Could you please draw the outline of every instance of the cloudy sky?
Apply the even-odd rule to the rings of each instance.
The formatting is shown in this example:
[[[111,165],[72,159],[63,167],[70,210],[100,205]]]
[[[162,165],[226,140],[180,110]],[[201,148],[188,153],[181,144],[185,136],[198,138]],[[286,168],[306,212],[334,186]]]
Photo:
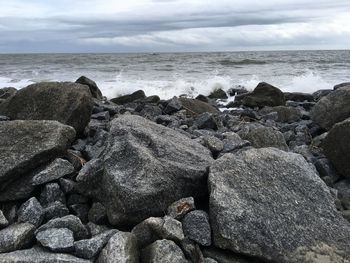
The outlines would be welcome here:
[[[59,0],[0,0],[0,53],[53,52],[140,52],[175,51],[224,51],[247,50],[314,49],[350,49],[350,0],[203,0]]]

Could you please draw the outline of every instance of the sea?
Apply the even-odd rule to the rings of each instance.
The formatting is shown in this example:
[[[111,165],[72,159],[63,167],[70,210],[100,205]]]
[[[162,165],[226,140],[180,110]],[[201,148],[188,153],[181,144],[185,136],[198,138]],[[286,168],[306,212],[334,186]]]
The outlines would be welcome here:
[[[19,89],[34,83],[44,81],[74,81],[82,75],[94,80],[107,98],[111,98],[121,95],[127,94],[140,89],[144,90],[147,96],[158,95],[163,99],[167,99],[184,94],[191,97],[195,97],[199,94],[207,95],[215,89],[220,88],[227,90],[231,88],[242,87],[252,91],[260,81],[267,82],[287,92],[303,92],[310,93],[322,89],[332,89],[334,85],[343,82],[350,81],[350,50],[334,50],[330,51],[267,51],[245,52],[214,52],[192,53],[137,53],[85,54],[0,54],[0,87],[14,87]]]

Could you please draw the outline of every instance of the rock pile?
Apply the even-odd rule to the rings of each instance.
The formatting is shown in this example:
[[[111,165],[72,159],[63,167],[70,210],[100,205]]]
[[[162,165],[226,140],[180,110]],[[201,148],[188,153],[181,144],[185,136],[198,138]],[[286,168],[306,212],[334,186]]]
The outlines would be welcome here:
[[[61,82],[38,83],[18,91],[8,88],[0,90],[0,263],[39,262],[157,263],[164,262],[184,263],[189,262],[225,263],[272,262],[290,263],[309,262],[350,262],[350,169],[349,165],[350,149],[348,140],[350,118],[348,88],[345,84],[328,93],[319,92],[314,94],[286,93],[266,83],[260,83],[253,92],[231,90],[228,94],[236,95],[235,107],[219,111],[216,99],[227,99],[226,91],[216,89],[208,98],[202,95],[195,99],[181,97],[163,101],[157,96],[148,96],[142,91],[109,100],[103,97],[95,82],[82,76],[75,83]]]

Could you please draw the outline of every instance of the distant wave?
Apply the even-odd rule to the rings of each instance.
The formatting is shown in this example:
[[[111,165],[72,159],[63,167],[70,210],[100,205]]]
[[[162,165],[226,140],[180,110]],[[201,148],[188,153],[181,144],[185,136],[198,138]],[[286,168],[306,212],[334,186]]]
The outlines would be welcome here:
[[[250,65],[257,64],[255,65],[267,64],[267,62],[262,60],[245,59],[241,60],[237,60],[223,59],[225,60],[220,60],[216,62],[224,66],[237,65]]]

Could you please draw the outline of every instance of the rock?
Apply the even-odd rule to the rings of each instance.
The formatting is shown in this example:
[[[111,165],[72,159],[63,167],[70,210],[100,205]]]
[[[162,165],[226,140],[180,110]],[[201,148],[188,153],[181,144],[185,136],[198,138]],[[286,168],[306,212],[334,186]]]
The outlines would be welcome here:
[[[33,176],[35,175],[32,174],[22,175],[21,177],[3,184],[4,185],[0,184],[0,189],[3,188],[3,189],[0,193],[0,202],[8,201],[12,201],[30,198],[36,187],[31,184]]]
[[[194,121],[194,125],[195,125],[200,129],[209,129],[216,130],[218,129],[218,125],[216,120],[213,115],[213,114],[206,112],[197,116]]]
[[[237,133],[231,132],[227,132],[223,134],[224,138],[223,143],[224,143],[224,147],[222,151],[222,153],[234,152],[235,151],[251,145],[251,143],[250,142],[246,140],[242,140],[242,139]]]
[[[187,238],[186,238],[180,242],[180,246],[186,257],[192,261],[193,262],[203,262],[204,260],[204,258],[200,248],[198,244],[191,240]]]
[[[325,155],[329,158],[336,169],[339,173],[346,177],[350,177],[350,165],[349,161],[350,155],[350,143],[348,139],[350,130],[350,118],[333,126],[324,140],[322,144],[322,148],[324,149]]]
[[[98,224],[103,224],[107,223],[108,220],[107,217],[106,209],[104,205],[98,202],[94,202],[90,210],[89,209],[88,217],[89,221]]]
[[[59,184],[61,189],[64,193],[65,194],[69,194],[75,191],[76,189],[76,182],[72,180],[64,178],[60,178],[59,180]]]
[[[209,104],[202,101],[196,99],[192,99],[180,97],[179,100],[181,104],[183,109],[185,109],[188,116],[196,116],[198,115],[206,112],[211,113],[218,113],[219,111],[215,108]]]
[[[350,103],[349,105],[350,97],[350,87],[343,87],[333,92],[319,100],[316,104],[311,111],[311,119],[316,123],[326,130],[330,130],[333,125],[346,119],[350,117]]]
[[[314,101],[314,96],[312,94],[297,92],[284,92],[284,94],[286,101],[290,101],[303,102],[305,101],[312,102]]]
[[[92,159],[84,165],[82,169],[80,170],[78,175],[76,178],[77,184],[78,182],[77,189],[77,190],[86,195],[91,196],[98,194],[98,189],[95,187],[101,183],[101,179],[103,176],[104,171],[103,160],[101,159]]]
[[[45,207],[46,207],[50,204],[58,201],[65,205],[66,201],[64,193],[61,190],[59,185],[56,183],[49,183],[45,185],[40,195],[40,203]]]
[[[163,218],[164,222],[161,231],[159,234],[160,237],[165,239],[172,240],[176,242],[180,242],[181,241],[185,238],[181,222],[178,221],[168,216],[166,216]]]
[[[271,106],[271,107],[278,106],[282,105],[281,106],[285,105],[285,98],[283,92],[277,88],[269,84],[264,82],[260,82],[254,90],[253,92],[245,96],[242,101],[243,105],[250,107],[258,107]]]
[[[100,100],[102,99],[102,93],[95,82],[92,80],[84,76],[82,76],[76,80],[76,83],[83,84],[81,85],[86,85],[88,86],[93,97]]]
[[[297,122],[301,120],[302,114],[301,110],[297,108],[291,107],[281,106],[278,106],[274,107],[266,107],[262,109],[263,110],[259,112],[262,114],[266,114],[274,112],[277,112],[277,117],[276,121],[278,122],[289,123]]]
[[[209,257],[215,260],[220,263],[261,263],[261,260],[258,258],[251,258],[245,257],[242,255],[235,254],[226,250],[222,250],[217,248],[211,247],[209,248],[204,248],[203,251],[203,255],[207,257]]]
[[[111,101],[114,103],[121,105],[133,102],[133,101],[146,98],[144,91],[140,90],[138,90],[131,94],[117,97],[110,100]]]
[[[1,147],[0,156],[0,193],[4,188],[4,181],[14,180],[31,171],[40,165],[45,163],[54,158],[63,155],[66,150],[74,139],[75,135],[74,129],[70,127],[54,121],[9,121],[5,122],[0,122],[0,143]]]
[[[186,263],[188,262],[185,257],[182,251],[174,242],[169,240],[163,239],[164,240],[159,240],[153,243],[144,249],[142,251],[142,263],[160,263],[164,262],[171,263]]]
[[[101,121],[109,121],[110,119],[110,115],[109,111],[105,111],[101,112],[91,115],[91,118],[94,119]]]
[[[9,252],[16,250],[18,250],[24,248],[29,245],[32,241],[34,237],[35,226],[29,223],[17,223],[19,224],[14,224],[9,226],[5,228],[0,231],[0,253]],[[0,254],[0,261],[2,257]]]
[[[85,226],[84,226],[79,218],[73,215],[68,215],[60,218],[56,218],[49,221],[45,224],[41,226],[36,230],[36,234],[42,231],[53,228],[66,228],[70,230],[74,233],[74,236],[75,240],[86,239],[89,235],[87,230]]]
[[[332,186],[337,180],[338,182],[339,176],[333,165],[331,163],[327,158],[320,158],[315,161],[314,164],[321,178],[323,178],[324,182],[326,179]]]
[[[5,99],[3,100],[7,99],[15,94],[16,94],[17,91],[18,90],[12,87],[4,87],[6,88],[1,88],[0,91],[0,99]]]
[[[204,211],[200,210],[196,210],[188,213],[182,220],[183,228],[185,236],[203,246],[210,246],[211,244],[211,230],[209,222],[209,218],[208,214]]]
[[[27,222],[32,224],[37,227],[41,224],[44,218],[44,210],[41,205],[35,197],[34,196],[20,206],[18,213],[18,222]]]
[[[112,121],[108,141],[103,156],[103,162],[104,172],[98,175],[86,176],[86,177],[78,175],[77,179],[81,184],[81,190],[84,191],[84,182],[91,195],[102,202],[106,206],[109,222],[114,225],[126,224],[133,225],[153,215],[157,216],[162,214],[172,202],[186,196],[200,197],[205,195],[207,190],[206,183],[207,168],[213,160],[208,149],[190,139],[184,135],[173,130],[156,124],[138,116],[124,115]]]
[[[313,95],[315,101],[319,101],[322,98],[328,95],[334,91],[331,89],[326,89],[324,90],[319,90],[315,92],[311,95]]]
[[[134,235],[130,233],[118,231],[117,233],[110,238],[106,246],[102,251],[96,263],[116,263],[114,262],[123,263],[139,263],[139,254],[137,245],[137,241]]]
[[[57,263],[93,263],[89,260],[86,260],[72,256],[73,255],[65,254],[48,252],[47,250],[37,247],[32,248],[24,250],[20,250],[8,253],[1,254],[0,259],[0,263]]]
[[[142,99],[142,102],[147,103],[158,103],[160,101],[160,97],[156,95],[151,95],[153,96],[149,96],[144,99]]]
[[[202,101],[206,103],[210,102],[209,101],[207,97],[201,94],[199,95],[194,99]]]
[[[93,258],[94,257],[100,253],[100,252],[107,243],[112,236],[118,231],[114,230],[110,230],[105,232],[104,232],[95,236],[90,239],[86,239],[77,241],[74,244],[75,251],[75,255],[82,258],[89,259]]]
[[[176,112],[180,110],[181,110],[182,106],[182,105],[178,98],[177,97],[173,97],[167,104],[164,110],[162,111],[167,114],[171,114]]]
[[[56,202],[51,203],[47,206],[44,209],[45,214],[45,218],[47,221],[52,219],[57,218],[63,217],[69,214],[69,211],[67,207],[59,201],[54,201]]]
[[[215,260],[210,258],[205,258],[204,261],[204,263],[219,263]]]
[[[9,222],[8,221],[4,215],[1,209],[0,212],[0,230],[5,227],[8,226]]]
[[[345,179],[347,180],[342,180],[334,184],[334,188],[338,191],[338,197],[341,202],[342,206],[347,210],[350,210],[350,179]]]
[[[60,178],[71,174],[75,171],[73,166],[69,161],[59,158],[57,158],[52,162],[48,165],[42,169],[33,177],[32,182],[33,185],[40,185]]]
[[[215,99],[227,99],[228,97],[225,91],[220,88],[217,89],[210,93],[210,96],[209,94],[208,98]]]
[[[100,234],[106,231],[110,230],[107,226],[103,225],[97,225],[91,222],[88,222],[86,225],[86,227],[90,235],[93,236]]]
[[[230,96],[234,96],[242,94],[248,93],[248,92],[244,87],[239,85],[240,86],[238,86],[235,88],[230,88],[227,92]]]
[[[344,210],[346,211],[342,211],[342,215],[350,224],[350,210]]]
[[[66,228],[51,228],[46,230],[38,232],[36,235],[37,240],[42,246],[47,248],[54,252],[69,252],[74,250],[74,243],[73,232],[70,230]]]
[[[26,120],[55,120],[73,127],[78,134],[82,134],[89,121],[93,106],[92,97],[88,87],[77,83],[67,82],[42,82],[40,83],[32,84],[25,88],[18,90],[16,94],[0,105],[0,113],[13,119]]]
[[[336,90],[343,87],[350,86],[350,82],[346,82],[338,84],[333,87],[333,90]]]
[[[91,207],[87,204],[72,204],[74,205],[70,205],[69,208],[72,213],[73,214],[80,218],[80,219],[85,225],[88,221],[88,215],[90,208]]]
[[[264,260],[273,260],[277,262],[307,262],[307,253],[314,252],[315,247],[321,246],[327,246],[331,249],[320,250],[315,255],[329,255],[336,252],[343,259],[349,259],[349,254],[350,225],[337,213],[334,203],[334,199],[331,195],[328,188],[301,155],[286,152],[272,148],[242,150],[238,155],[227,154],[217,160],[211,167],[208,181],[210,192],[210,218],[214,243],[216,247],[230,250],[237,253],[258,257]],[[301,251],[306,253],[303,259]]]
[[[256,148],[273,147],[286,151],[288,151],[289,150],[284,138],[283,134],[279,131],[272,129],[274,128],[261,126],[259,127],[250,127],[246,130],[242,130],[238,133],[240,137],[244,140],[248,140],[252,145],[252,146]]]
[[[175,219],[180,220],[189,212],[195,209],[195,205],[193,197],[186,197],[188,198],[183,198],[177,201],[176,201],[169,206],[167,210],[168,211],[167,214]]]

